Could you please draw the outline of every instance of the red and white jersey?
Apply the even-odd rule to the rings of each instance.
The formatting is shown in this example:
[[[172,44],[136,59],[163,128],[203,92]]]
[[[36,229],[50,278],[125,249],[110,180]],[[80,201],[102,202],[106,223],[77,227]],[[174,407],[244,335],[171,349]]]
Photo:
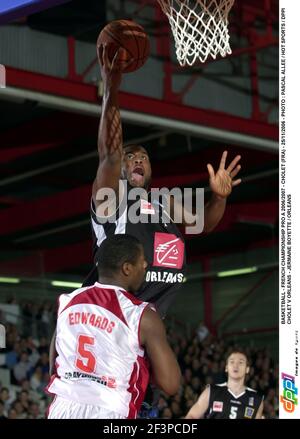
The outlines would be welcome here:
[[[56,374],[52,376],[47,391],[73,401],[102,407],[120,414],[125,417],[135,418],[143,400],[149,379],[149,366],[145,356],[145,352],[139,341],[139,327],[142,315],[148,303],[141,301],[119,287],[110,285],[104,285],[97,282],[92,286],[78,289],[69,294],[64,294],[59,297],[59,304],[56,335],[56,350],[58,355],[56,359]]]

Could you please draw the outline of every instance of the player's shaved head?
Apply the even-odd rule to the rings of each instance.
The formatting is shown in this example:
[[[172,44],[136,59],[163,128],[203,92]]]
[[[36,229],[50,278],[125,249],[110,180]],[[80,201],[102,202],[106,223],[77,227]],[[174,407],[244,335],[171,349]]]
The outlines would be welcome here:
[[[106,283],[114,285],[118,285],[122,287],[126,290],[135,293],[141,285],[144,279],[147,263],[145,260],[144,250],[142,245],[138,239],[130,235],[124,234],[117,234],[109,237],[102,242],[96,254],[95,259],[97,265],[99,278],[100,283]]]
[[[98,250],[95,256],[95,260],[98,268],[99,275],[113,275],[119,272],[123,264],[127,262],[135,264],[142,251],[142,246],[138,239],[130,235],[116,234],[103,241]]]

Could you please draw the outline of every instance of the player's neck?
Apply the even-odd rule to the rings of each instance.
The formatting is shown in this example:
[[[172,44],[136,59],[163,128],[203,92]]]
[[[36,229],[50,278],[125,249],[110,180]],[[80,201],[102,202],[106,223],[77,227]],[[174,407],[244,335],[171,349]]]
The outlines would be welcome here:
[[[114,277],[114,278],[103,276],[99,276],[98,282],[101,284],[108,285],[117,286],[127,291],[128,290],[128,286],[123,280],[118,277]]]
[[[128,180],[127,179],[128,186],[129,188],[127,189],[135,189],[139,188],[140,189],[144,189],[144,190],[147,194],[150,190],[150,189],[149,185],[145,186],[132,186]],[[143,198],[142,196],[141,198]]]
[[[238,395],[242,393],[245,389],[245,384],[243,379],[234,380],[229,378],[227,384],[227,386],[231,391],[234,395]]]

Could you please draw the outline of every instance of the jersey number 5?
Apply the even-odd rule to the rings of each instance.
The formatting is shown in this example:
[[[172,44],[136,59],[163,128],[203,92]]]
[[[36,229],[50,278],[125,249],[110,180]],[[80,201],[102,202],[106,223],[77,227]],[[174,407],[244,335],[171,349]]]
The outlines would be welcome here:
[[[237,413],[238,407],[231,406],[229,418],[232,419],[236,419],[237,417]]]
[[[78,369],[82,371],[87,373],[91,373],[95,372],[96,363],[96,359],[92,352],[85,347],[88,346],[93,346],[95,342],[95,341],[94,337],[92,337],[84,335],[80,335],[78,338],[77,343],[77,354],[79,354],[80,358],[76,358],[76,360],[75,364]]]

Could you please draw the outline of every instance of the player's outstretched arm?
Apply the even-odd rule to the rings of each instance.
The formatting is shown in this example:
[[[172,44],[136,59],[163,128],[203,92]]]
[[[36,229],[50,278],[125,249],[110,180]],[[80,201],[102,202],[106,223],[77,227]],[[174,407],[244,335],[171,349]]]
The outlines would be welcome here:
[[[255,418],[258,419],[264,419],[262,418],[263,414],[263,408],[264,410],[263,400],[260,405]]]
[[[103,90],[102,109],[99,127],[98,140],[99,165],[93,187],[93,199],[96,207],[101,203],[97,198],[97,193],[100,188],[112,188],[117,194],[121,170],[121,164],[123,151],[122,130],[118,97],[118,92],[122,77],[122,72],[131,61],[120,63],[118,59],[122,57],[122,48],[117,51],[112,61],[109,60],[107,45],[102,45],[98,47],[98,55],[103,83]]]
[[[238,163],[242,156],[236,156],[227,167],[226,165],[227,151],[224,151],[221,158],[218,170],[216,173],[211,164],[207,165],[209,176],[209,182],[212,193],[211,199],[209,201],[204,207],[204,224],[203,231],[207,233],[212,231],[218,224],[224,215],[227,197],[231,194],[233,188],[241,183],[241,179],[235,179],[241,168],[241,167]],[[195,226],[196,222],[200,222],[200,218],[197,218],[197,214],[188,211],[181,202],[177,202],[171,198],[170,203],[170,210],[172,219],[182,218],[182,225],[187,226]]]
[[[175,356],[167,340],[165,328],[161,319],[157,313],[148,307],[145,311],[141,319],[140,334],[141,343],[145,348],[151,364],[152,378],[155,384],[162,390],[169,395],[173,395],[177,393],[179,389],[181,377],[181,372]]]
[[[186,419],[198,419],[203,418],[207,410],[208,410],[209,404],[210,388],[206,387],[204,391],[202,392],[197,401],[191,408],[187,414],[185,418]]]

